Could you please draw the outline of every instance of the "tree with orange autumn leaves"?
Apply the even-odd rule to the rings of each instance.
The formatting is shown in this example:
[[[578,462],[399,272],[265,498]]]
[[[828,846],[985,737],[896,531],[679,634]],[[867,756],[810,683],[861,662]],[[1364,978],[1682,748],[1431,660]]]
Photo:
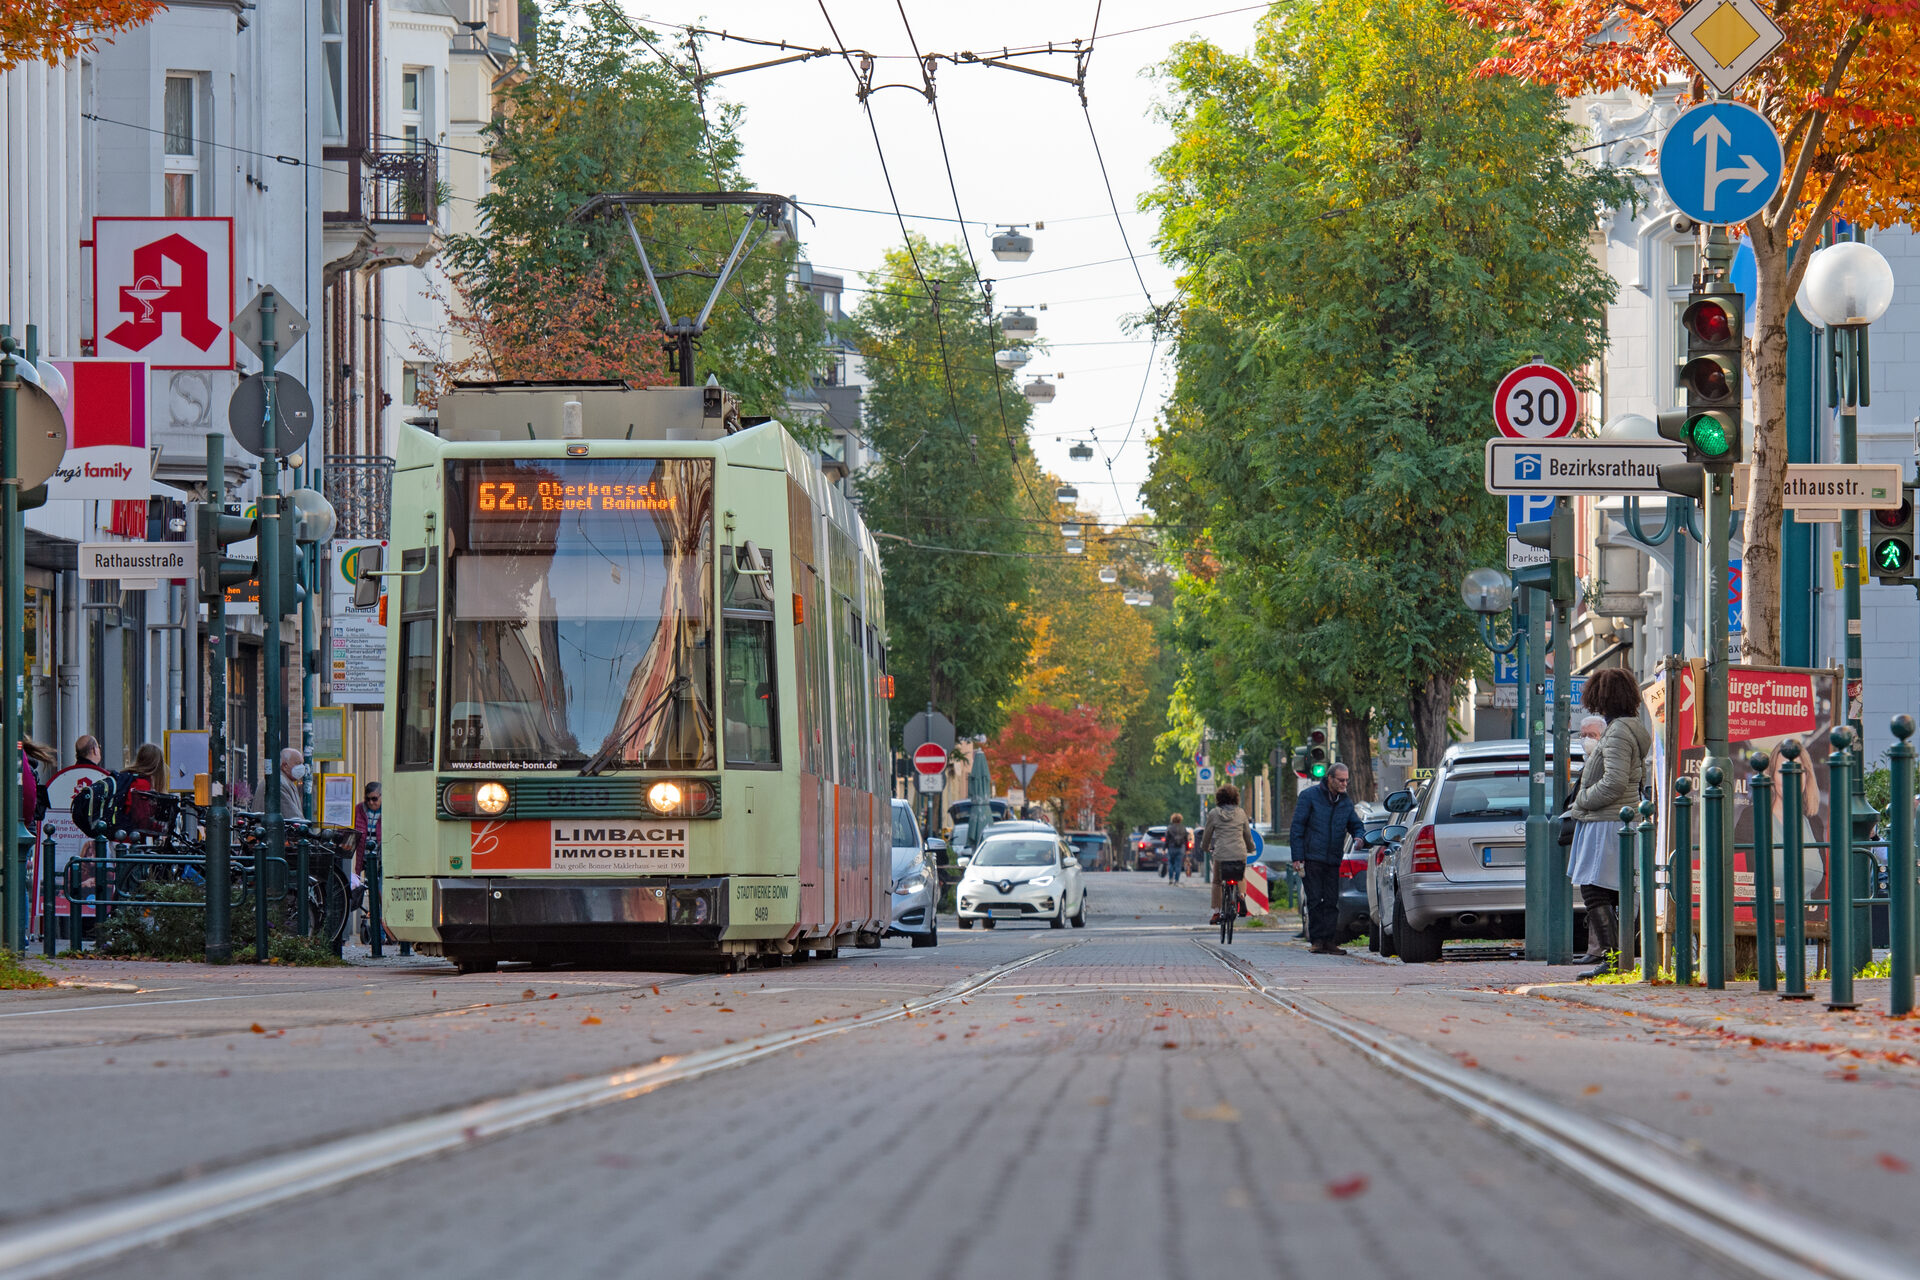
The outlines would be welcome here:
[[[1121,728],[1103,723],[1097,710],[1083,705],[1068,709],[1037,703],[1013,714],[998,736],[986,746],[995,791],[1019,788],[1010,766],[1023,760],[1038,766],[1026,791],[1029,801],[1048,804],[1065,824],[1076,827],[1085,821],[1089,830],[1101,827],[1114,804],[1118,792],[1104,782]]]
[[[59,62],[78,55],[95,51],[101,38],[148,21],[166,6],[159,0],[28,0],[18,3],[0,4],[0,73],[32,61]]]
[[[1792,254],[1805,232],[1836,216],[1873,227],[1920,223],[1920,0],[1778,0],[1766,8],[1787,37],[1783,46],[1740,84],[1733,96],[1761,112],[1778,130],[1786,152],[1786,177],[1776,198],[1746,226],[1756,256],[1757,284],[1748,355],[1757,408],[1744,554],[1747,597],[1745,651],[1749,662],[1779,661],[1781,533],[1786,462],[1786,367],[1788,307],[1798,292],[1810,253]],[[1705,99],[1705,85],[1664,33],[1687,9],[1672,0],[1449,0],[1468,20],[1500,34],[1499,54],[1482,66],[1487,74],[1513,74],[1552,86],[1568,98],[1624,88],[1649,96],[1674,93],[1673,78],[1687,78],[1681,97],[1689,103]]]
[[[648,314],[633,298],[617,296],[609,287],[605,265],[600,263],[573,274],[554,266],[521,273],[516,290],[483,306],[457,279],[448,313],[449,331],[467,352],[435,366],[420,394],[420,403],[430,408],[453,381],[529,379],[623,379],[636,386],[665,385],[673,381],[667,370],[665,352]],[[417,354],[434,357],[442,354],[415,337]]]

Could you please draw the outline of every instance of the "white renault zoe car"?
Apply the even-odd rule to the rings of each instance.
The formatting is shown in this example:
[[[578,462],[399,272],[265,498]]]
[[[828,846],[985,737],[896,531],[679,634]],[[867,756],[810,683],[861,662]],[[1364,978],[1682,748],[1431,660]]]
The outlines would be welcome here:
[[[1021,829],[990,829],[970,855],[957,889],[959,928],[970,929],[976,920],[989,929],[1002,920],[1046,920],[1052,928],[1084,927],[1086,900],[1081,868],[1071,848],[1057,832],[1036,824],[1020,823]]]

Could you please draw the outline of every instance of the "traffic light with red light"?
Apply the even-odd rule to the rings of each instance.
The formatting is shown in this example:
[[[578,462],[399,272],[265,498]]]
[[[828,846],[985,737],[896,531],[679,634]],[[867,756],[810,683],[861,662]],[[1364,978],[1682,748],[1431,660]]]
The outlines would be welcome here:
[[[1915,483],[1908,482],[1903,485],[1902,504],[1897,508],[1874,510],[1871,514],[1870,562],[1868,567],[1876,582],[1887,586],[1914,582],[1915,530]]]
[[[1686,346],[1685,359],[1677,377],[1686,407],[1657,416],[1659,435],[1686,445],[1688,463],[1731,468],[1742,455],[1743,343],[1743,311],[1739,294],[1714,290],[1693,292],[1681,317]]]

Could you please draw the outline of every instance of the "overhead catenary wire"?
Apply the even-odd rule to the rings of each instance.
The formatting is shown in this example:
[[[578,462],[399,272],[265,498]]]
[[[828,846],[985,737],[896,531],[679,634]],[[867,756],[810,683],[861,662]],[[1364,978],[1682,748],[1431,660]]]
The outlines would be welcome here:
[[[980,280],[980,273],[970,240],[964,233],[965,222],[934,88],[930,59],[921,64],[926,87],[925,94],[936,128],[936,133],[957,219],[963,226],[961,241],[975,280]],[[1006,412],[1004,379],[997,375],[992,379],[1003,435],[1009,448],[1010,462],[1038,515],[1044,516],[1048,513],[1033,489],[1014,439]],[[911,46],[918,57],[919,49],[904,7],[904,0],[896,0],[896,5]],[[989,292],[981,302],[987,315],[991,319],[991,300]]]

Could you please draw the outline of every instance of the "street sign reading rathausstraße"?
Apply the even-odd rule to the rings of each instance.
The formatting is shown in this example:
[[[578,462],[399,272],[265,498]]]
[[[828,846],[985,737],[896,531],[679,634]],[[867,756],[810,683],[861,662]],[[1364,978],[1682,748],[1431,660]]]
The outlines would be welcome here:
[[[1492,494],[1594,495],[1660,493],[1656,473],[1659,466],[1686,462],[1686,448],[1678,443],[1589,440],[1535,440],[1489,439],[1485,456],[1485,489]]]

